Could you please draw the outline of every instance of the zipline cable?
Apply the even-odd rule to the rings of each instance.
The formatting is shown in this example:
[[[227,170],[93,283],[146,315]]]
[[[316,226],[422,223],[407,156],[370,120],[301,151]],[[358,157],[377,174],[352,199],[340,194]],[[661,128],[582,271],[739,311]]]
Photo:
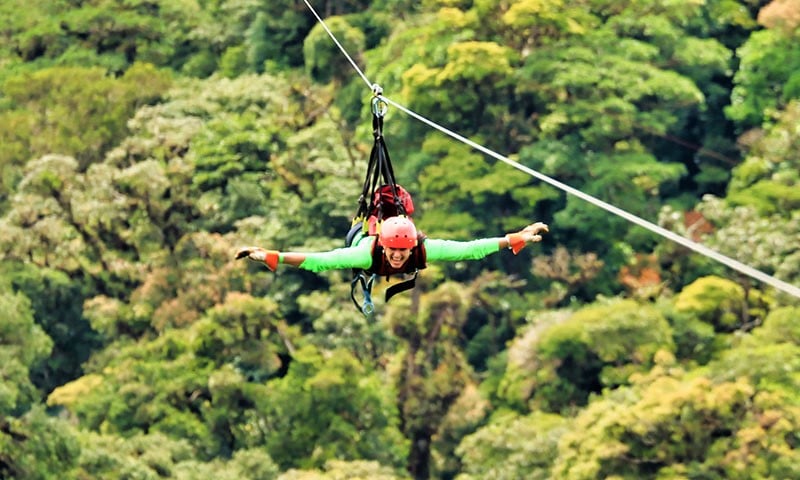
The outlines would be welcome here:
[[[728,266],[744,274],[761,281],[796,297],[800,299],[800,288],[771,276],[682,236],[650,222],[565,184],[549,177],[489,149],[475,142],[439,125],[432,121],[383,96],[383,100],[412,117],[467,145],[555,187],[651,231],[668,239]]]
[[[308,0],[304,0],[304,2],[314,16],[328,34],[334,43],[335,43],[354,69],[371,90],[375,91],[377,86],[371,83],[368,79],[338,40],[326,24],[313,7]]]
[[[397,108],[413,118],[483,153],[507,164],[554,187],[605,210],[626,220],[727,266],[737,271],[800,299],[800,288],[787,282],[776,278],[700,244],[641,218],[615,206],[594,197],[517,162],[477,143],[436,123],[396,102],[382,95],[376,84],[372,84],[352,59],[308,1],[304,0],[308,7],[360,76],[376,95],[377,98]]]

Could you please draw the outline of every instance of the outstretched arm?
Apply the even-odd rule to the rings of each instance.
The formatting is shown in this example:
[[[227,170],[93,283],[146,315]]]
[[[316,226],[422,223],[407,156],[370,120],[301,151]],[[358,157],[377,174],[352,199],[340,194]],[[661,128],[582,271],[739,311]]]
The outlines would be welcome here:
[[[426,239],[425,243],[427,258],[431,261],[444,261],[477,260],[506,248],[511,249],[515,255],[528,243],[540,242],[542,238],[540,233],[549,231],[546,224],[538,222],[526,227],[518,232],[508,234],[502,237],[480,239],[471,241],[463,242],[446,240]]]
[[[331,251],[307,253],[299,252],[281,252],[273,250],[268,250],[258,247],[244,247],[237,252],[236,259],[247,258],[253,261],[264,263],[270,270],[275,271],[279,264],[285,264],[316,272],[337,269],[360,268],[370,268],[372,260],[371,247],[374,237],[365,237],[352,247],[336,249]]]
[[[247,258],[253,261],[265,263],[271,271],[275,271],[279,263],[283,263],[297,267],[302,264],[307,254],[295,252],[280,252],[273,250],[267,250],[260,247],[250,247],[243,247],[238,250],[235,257],[237,259]]]

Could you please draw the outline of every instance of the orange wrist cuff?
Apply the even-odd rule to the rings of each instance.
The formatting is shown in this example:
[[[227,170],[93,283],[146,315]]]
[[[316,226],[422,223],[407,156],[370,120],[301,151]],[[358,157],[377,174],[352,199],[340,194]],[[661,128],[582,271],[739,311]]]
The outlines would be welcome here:
[[[279,251],[267,251],[265,257],[264,262],[270,270],[274,272],[278,268],[279,260]]]
[[[525,247],[526,243],[521,233],[511,233],[506,235],[506,239],[509,245],[509,247],[515,255],[521,250]]]

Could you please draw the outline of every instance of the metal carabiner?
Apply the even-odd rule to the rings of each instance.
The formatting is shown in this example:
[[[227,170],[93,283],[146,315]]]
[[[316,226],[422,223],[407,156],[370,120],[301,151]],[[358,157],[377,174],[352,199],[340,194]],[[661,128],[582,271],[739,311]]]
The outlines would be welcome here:
[[[371,274],[368,279],[365,272],[359,272],[353,279],[351,283],[351,298],[356,307],[359,309],[368,320],[372,319],[374,315],[375,309],[371,293],[372,287],[377,275]],[[363,304],[360,304],[356,298],[355,288],[359,284],[361,285],[362,293],[364,299]]]
[[[364,315],[367,319],[372,319],[374,315],[375,309],[372,299],[371,293],[374,282],[378,275],[372,274],[366,282],[366,286],[363,292],[364,296],[364,302],[361,310]]]
[[[369,293],[365,293],[365,299],[361,310],[364,316],[369,320],[373,319],[375,308]]]
[[[372,98],[372,111],[374,115],[380,118],[384,117],[388,110],[388,104],[382,97],[376,96]]]

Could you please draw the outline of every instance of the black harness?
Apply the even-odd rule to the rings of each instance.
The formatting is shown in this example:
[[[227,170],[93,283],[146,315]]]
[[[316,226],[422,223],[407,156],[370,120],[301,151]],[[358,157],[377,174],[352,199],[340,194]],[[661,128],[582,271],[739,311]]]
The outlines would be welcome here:
[[[414,275],[410,278],[395,284],[385,290],[385,302],[389,301],[395,295],[414,288],[419,271],[427,267],[427,259],[424,241],[426,237],[423,233],[418,233],[418,243],[412,249],[408,260],[404,263],[403,268],[397,269],[391,266],[386,257],[384,248],[380,245],[376,237],[372,250],[372,257],[371,266],[367,269],[353,269],[353,278],[351,282],[351,298],[356,307],[366,315],[371,316],[374,311],[374,306],[371,299],[371,291],[375,281],[379,277],[384,277],[388,280],[393,275]],[[347,235],[346,246],[351,246],[361,230],[361,226],[354,226]],[[361,286],[364,299],[363,303],[359,303],[356,297],[356,285]]]

